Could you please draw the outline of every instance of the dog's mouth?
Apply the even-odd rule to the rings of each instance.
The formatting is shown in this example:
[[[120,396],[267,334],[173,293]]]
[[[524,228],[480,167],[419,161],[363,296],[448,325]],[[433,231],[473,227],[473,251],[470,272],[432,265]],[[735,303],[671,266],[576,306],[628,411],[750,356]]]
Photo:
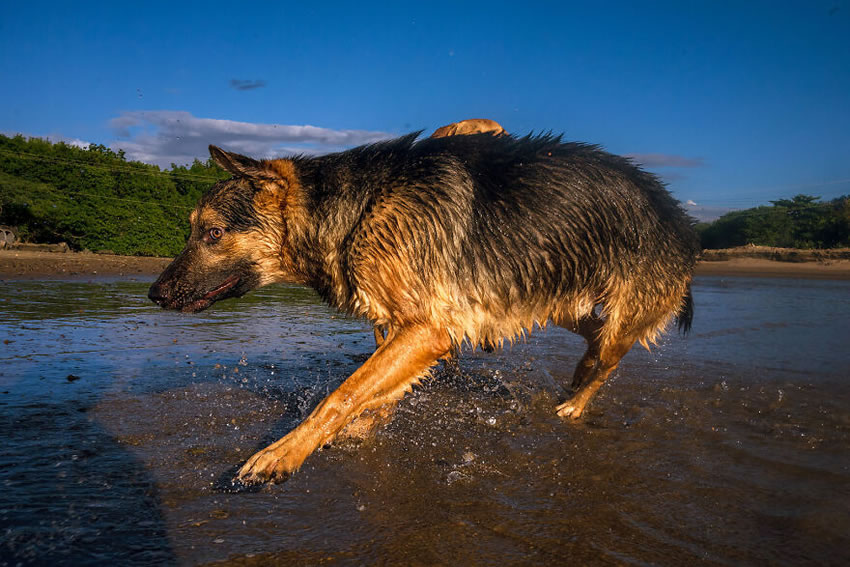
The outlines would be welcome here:
[[[236,275],[232,275],[226,279],[223,283],[206,293],[200,298],[182,306],[176,305],[168,306],[175,309],[179,308],[181,312],[188,313],[195,313],[206,309],[218,300],[225,298],[228,291],[232,290],[240,282],[240,276]]]

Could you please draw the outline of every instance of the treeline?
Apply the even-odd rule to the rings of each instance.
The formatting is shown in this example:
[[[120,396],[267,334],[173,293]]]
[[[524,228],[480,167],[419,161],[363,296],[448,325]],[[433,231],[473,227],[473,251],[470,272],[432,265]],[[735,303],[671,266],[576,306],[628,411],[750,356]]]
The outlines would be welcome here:
[[[827,202],[820,202],[819,197],[804,195],[798,195],[790,199],[771,201],[772,205],[730,212],[711,223],[697,224],[703,249],[721,249],[751,244],[774,247],[807,249],[822,248],[850,247],[850,196],[843,196]]]
[[[181,250],[188,235],[188,216],[201,194],[215,182],[229,176],[210,160],[204,163],[197,160],[190,166],[172,166],[171,171],[163,171],[158,166],[127,160],[123,151],[116,152],[102,145],[91,145],[85,149],[63,143],[55,143],[35,138],[0,136],[0,224],[17,227],[21,240],[46,243],[67,242],[73,250],[110,250],[118,254],[161,256],[174,256]]]

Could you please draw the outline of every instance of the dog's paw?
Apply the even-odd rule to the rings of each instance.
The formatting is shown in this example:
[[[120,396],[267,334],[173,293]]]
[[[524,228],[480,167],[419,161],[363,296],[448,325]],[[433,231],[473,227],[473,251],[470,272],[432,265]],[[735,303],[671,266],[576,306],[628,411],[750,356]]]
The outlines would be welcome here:
[[[272,446],[262,450],[252,456],[238,472],[237,479],[244,484],[256,484],[268,482],[280,483],[288,479],[290,475],[296,471],[303,460],[295,458],[292,452],[286,451],[284,447],[276,447]]]
[[[556,412],[560,417],[575,420],[579,419],[583,412],[584,407],[570,400],[556,407]]]

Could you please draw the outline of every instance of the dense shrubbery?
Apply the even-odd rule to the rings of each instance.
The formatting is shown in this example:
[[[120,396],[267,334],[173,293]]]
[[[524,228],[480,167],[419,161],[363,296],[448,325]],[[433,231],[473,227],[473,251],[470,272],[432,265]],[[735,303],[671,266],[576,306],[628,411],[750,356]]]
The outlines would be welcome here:
[[[118,254],[171,256],[180,252],[188,234],[188,215],[201,194],[217,180],[228,176],[211,161],[204,163],[197,161],[188,167],[174,167],[169,171],[163,171],[157,166],[126,160],[123,151],[115,152],[101,145],[93,145],[84,149],[62,143],[55,144],[39,139],[0,136],[0,224],[16,226],[22,239],[37,242],[66,242],[74,249],[111,250]]]
[[[828,202],[820,202],[818,197],[798,195],[793,198],[772,201],[772,206],[765,206],[739,211],[730,212],[709,224],[704,223],[697,226],[700,235],[703,248],[712,249],[727,248],[751,244],[767,246],[805,249],[845,247],[850,246],[850,196],[844,196]]]

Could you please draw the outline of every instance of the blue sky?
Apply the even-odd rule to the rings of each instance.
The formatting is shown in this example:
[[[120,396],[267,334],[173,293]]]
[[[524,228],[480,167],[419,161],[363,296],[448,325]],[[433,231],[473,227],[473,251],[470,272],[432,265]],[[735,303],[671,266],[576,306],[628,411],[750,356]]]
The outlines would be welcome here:
[[[513,134],[553,130],[568,139],[597,143],[615,153],[631,155],[664,178],[676,196],[706,209],[746,208],[803,192],[829,198],[850,193],[850,1],[801,2],[535,2],[319,3],[80,3],[4,2],[0,15],[0,131],[124,148],[130,157],[165,165],[203,158],[209,142],[264,158],[298,151],[327,152],[419,129],[430,131],[449,122],[476,117],[494,118]]]

